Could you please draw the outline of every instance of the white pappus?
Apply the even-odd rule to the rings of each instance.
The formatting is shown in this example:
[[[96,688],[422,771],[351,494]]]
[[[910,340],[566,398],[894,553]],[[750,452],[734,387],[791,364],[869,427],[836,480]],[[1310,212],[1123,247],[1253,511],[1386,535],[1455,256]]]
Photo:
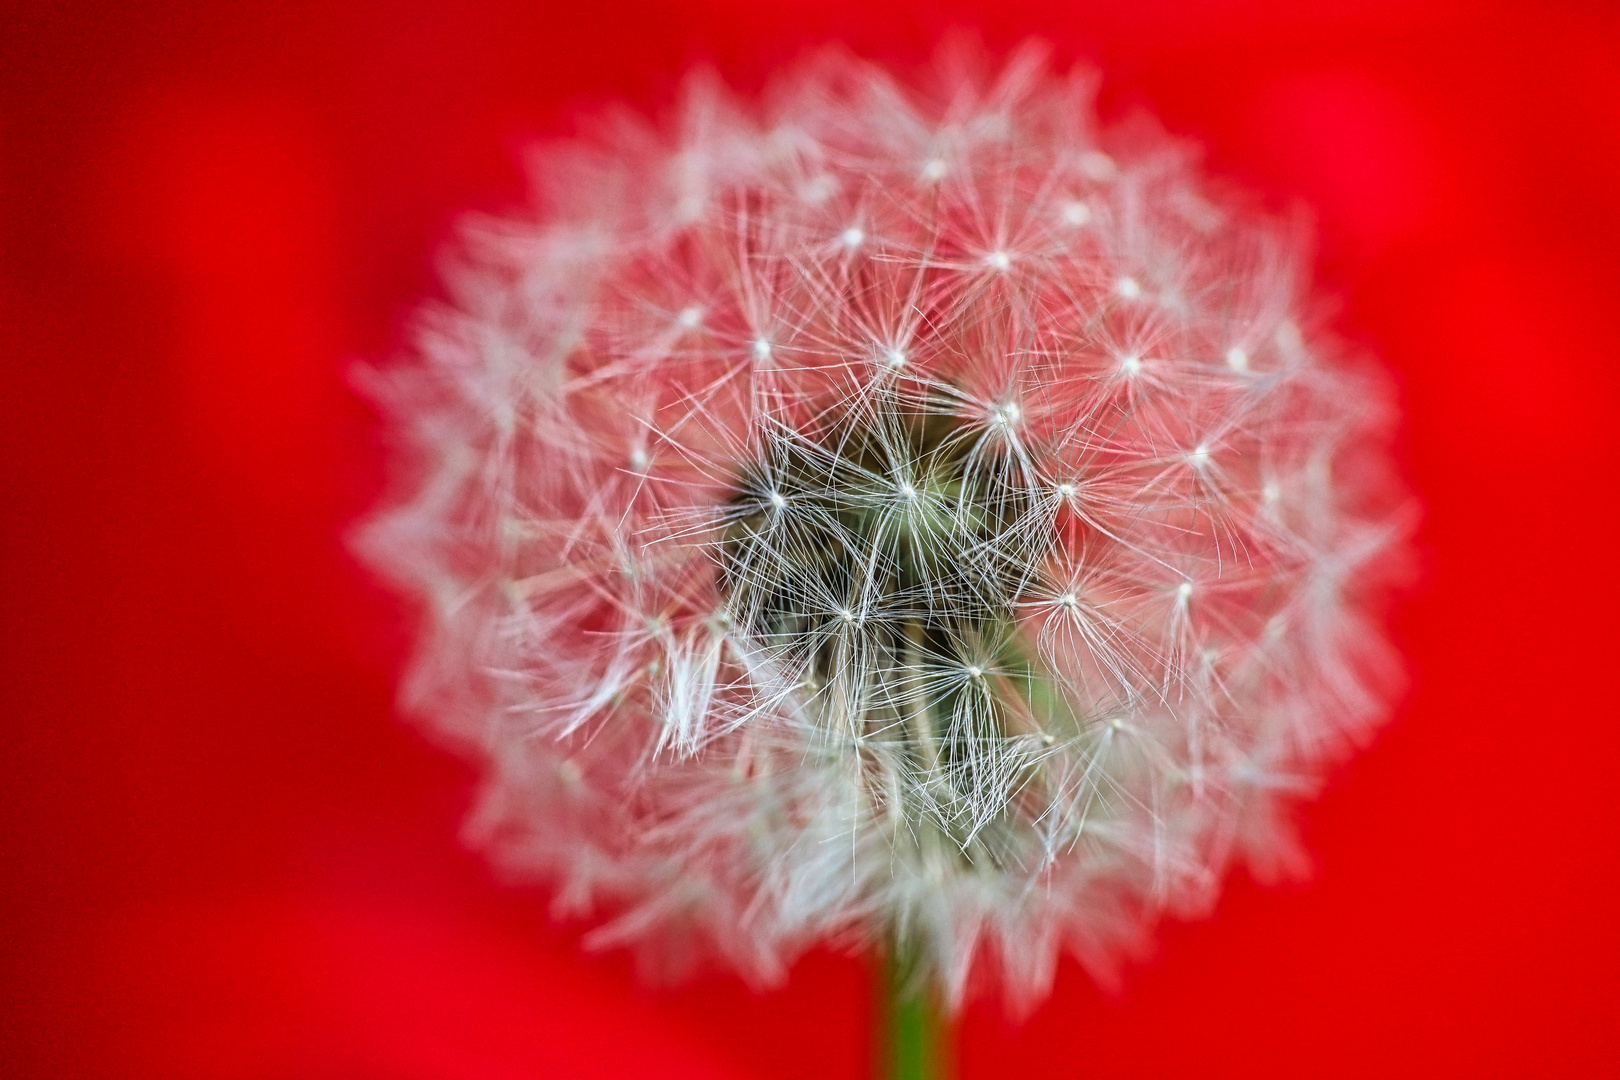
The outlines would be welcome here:
[[[1202,178],[1188,149],[1143,120],[1101,131],[1087,73],[1059,77],[1028,49],[988,78],[947,57],[925,91],[836,51],[814,56],[749,104],[699,76],[668,125],[611,118],[583,138],[536,154],[539,207],[528,217],[471,221],[447,277],[449,298],[424,312],[416,357],[371,379],[411,446],[410,488],[365,531],[367,555],[421,601],[427,624],[406,686],[406,707],[484,762],[487,778],[470,834],[505,867],[550,883],[560,909],[602,914],[597,940],[643,942],[654,957],[711,954],[765,983],[812,943],[909,941],[955,1003],[978,974],[1024,1005],[1042,996],[1065,949],[1103,978],[1161,914],[1205,911],[1234,858],[1266,871],[1297,863],[1285,809],[1382,716],[1394,666],[1373,614],[1406,515],[1384,451],[1388,392],[1310,324],[1302,234]]]

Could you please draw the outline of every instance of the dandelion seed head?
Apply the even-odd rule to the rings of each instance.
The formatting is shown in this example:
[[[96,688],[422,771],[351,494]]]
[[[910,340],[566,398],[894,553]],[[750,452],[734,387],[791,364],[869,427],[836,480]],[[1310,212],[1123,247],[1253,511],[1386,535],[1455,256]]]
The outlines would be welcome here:
[[[384,377],[383,399],[419,450],[415,487],[368,528],[367,554],[420,601],[430,627],[403,690],[404,705],[483,762],[487,781],[469,834],[497,860],[605,913],[598,938],[672,956],[688,945],[766,983],[817,941],[879,940],[900,926],[953,1003],[983,974],[1020,1005],[1044,994],[1060,947],[1103,972],[1168,912],[1207,910],[1233,861],[1267,862],[1289,842],[1277,804],[1382,719],[1389,661],[1373,619],[1383,567],[1399,546],[1402,494],[1381,467],[1389,393],[1303,318],[1305,255],[1294,230],[1222,195],[1166,137],[1102,128],[1080,81],[1048,74],[1026,54],[998,75],[923,93],[841,53],[812,60],[755,103],[695,79],[671,128],[636,130],[617,119],[544,157],[542,213],[471,226],[449,302],[425,314],[417,357]]]

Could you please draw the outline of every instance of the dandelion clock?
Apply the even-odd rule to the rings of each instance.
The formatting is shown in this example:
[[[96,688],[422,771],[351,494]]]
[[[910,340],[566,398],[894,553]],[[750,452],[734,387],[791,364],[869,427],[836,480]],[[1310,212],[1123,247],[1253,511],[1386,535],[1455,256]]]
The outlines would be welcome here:
[[[537,209],[525,217],[469,221],[446,274],[447,298],[422,313],[414,359],[371,378],[409,446],[411,486],[366,532],[367,553],[420,601],[426,624],[404,693],[407,709],[479,758],[486,776],[470,834],[503,868],[547,882],[558,909],[590,919],[598,943],[634,943],[653,961],[716,958],[758,984],[779,980],[804,949],[827,940],[890,957],[903,1059],[928,1057],[925,1002],[953,1008],[981,985],[1023,1008],[1045,995],[1064,952],[1104,978],[1163,915],[1205,912],[1235,860],[1267,872],[1297,862],[1286,812],[1380,718],[1391,665],[1373,613],[1403,514],[1382,447],[1390,409],[1384,387],[1314,326],[1302,232],[1202,177],[1189,150],[1145,120],[1099,129],[1087,73],[1057,75],[1031,50],[987,77],[948,56],[916,87],[837,51],[811,58],[749,102],[695,77],[669,123],[612,118],[536,155]]]

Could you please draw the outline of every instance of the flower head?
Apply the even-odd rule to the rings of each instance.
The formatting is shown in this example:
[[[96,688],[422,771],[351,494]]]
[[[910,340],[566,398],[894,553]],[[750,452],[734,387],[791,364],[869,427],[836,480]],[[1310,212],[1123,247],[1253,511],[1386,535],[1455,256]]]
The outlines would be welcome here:
[[[1300,238],[1201,181],[1186,149],[1148,128],[1098,133],[1085,78],[1058,79],[1027,52],[988,82],[959,78],[931,97],[841,54],[826,54],[782,81],[760,108],[694,80],[675,130],[623,126],[540,159],[547,204],[533,219],[477,222],[449,279],[453,298],[426,315],[418,362],[391,373],[385,390],[427,464],[420,486],[369,533],[375,559],[421,595],[431,620],[410,683],[411,706],[484,759],[488,778],[473,834],[506,865],[553,881],[560,905],[616,911],[601,939],[696,940],[761,980],[815,940],[905,937],[958,1000],[972,970],[998,970],[1013,999],[1041,994],[1064,947],[1101,970],[1161,912],[1205,908],[1233,856],[1269,863],[1291,850],[1279,808],[1379,715],[1379,640],[1362,611],[1368,568],[1391,543],[1390,492],[1374,438],[1387,413],[1383,391],[1304,330]]]

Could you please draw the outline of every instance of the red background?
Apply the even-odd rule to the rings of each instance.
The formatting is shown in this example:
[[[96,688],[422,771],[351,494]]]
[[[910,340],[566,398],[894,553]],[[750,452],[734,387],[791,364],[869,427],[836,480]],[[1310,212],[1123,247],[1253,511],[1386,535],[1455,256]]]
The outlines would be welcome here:
[[[1600,4],[1133,0],[766,4],[728,0],[374,0],[348,4],[19,6],[0,29],[0,406],[4,435],[0,900],[0,1071],[9,1076],[230,1078],[853,1077],[868,1069],[868,972],[857,959],[815,954],[781,991],[757,997],[718,974],[666,992],[642,987],[624,955],[589,956],[546,918],[543,896],[502,886],[455,839],[475,778],[389,713],[406,622],[345,554],[340,533],[375,498],[381,473],[374,416],[344,388],[346,364],[393,355],[456,213],[518,203],[524,140],[566,128],[570,108],[614,97],[658,105],[689,59],[707,57],[745,87],[807,44],[833,37],[900,64],[917,60],[946,26],[977,26],[996,48],[1035,32],[1102,65],[1110,112],[1143,104],[1208,147],[1215,170],[1319,213],[1322,281],[1342,300],[1341,330],[1387,357],[1404,397],[1403,467],[1425,504],[1420,581],[1394,617],[1413,683],[1392,724],[1302,816],[1318,870],[1310,884],[1264,889],[1237,875],[1211,920],[1165,926],[1156,958],[1130,970],[1121,996],[1102,995],[1066,964],[1052,1000],[1021,1028],[977,1007],[960,1033],[963,1080],[1004,1076],[1578,1076],[1620,1072],[1619,735],[1616,724],[1615,418],[1620,391],[1620,22]]]

